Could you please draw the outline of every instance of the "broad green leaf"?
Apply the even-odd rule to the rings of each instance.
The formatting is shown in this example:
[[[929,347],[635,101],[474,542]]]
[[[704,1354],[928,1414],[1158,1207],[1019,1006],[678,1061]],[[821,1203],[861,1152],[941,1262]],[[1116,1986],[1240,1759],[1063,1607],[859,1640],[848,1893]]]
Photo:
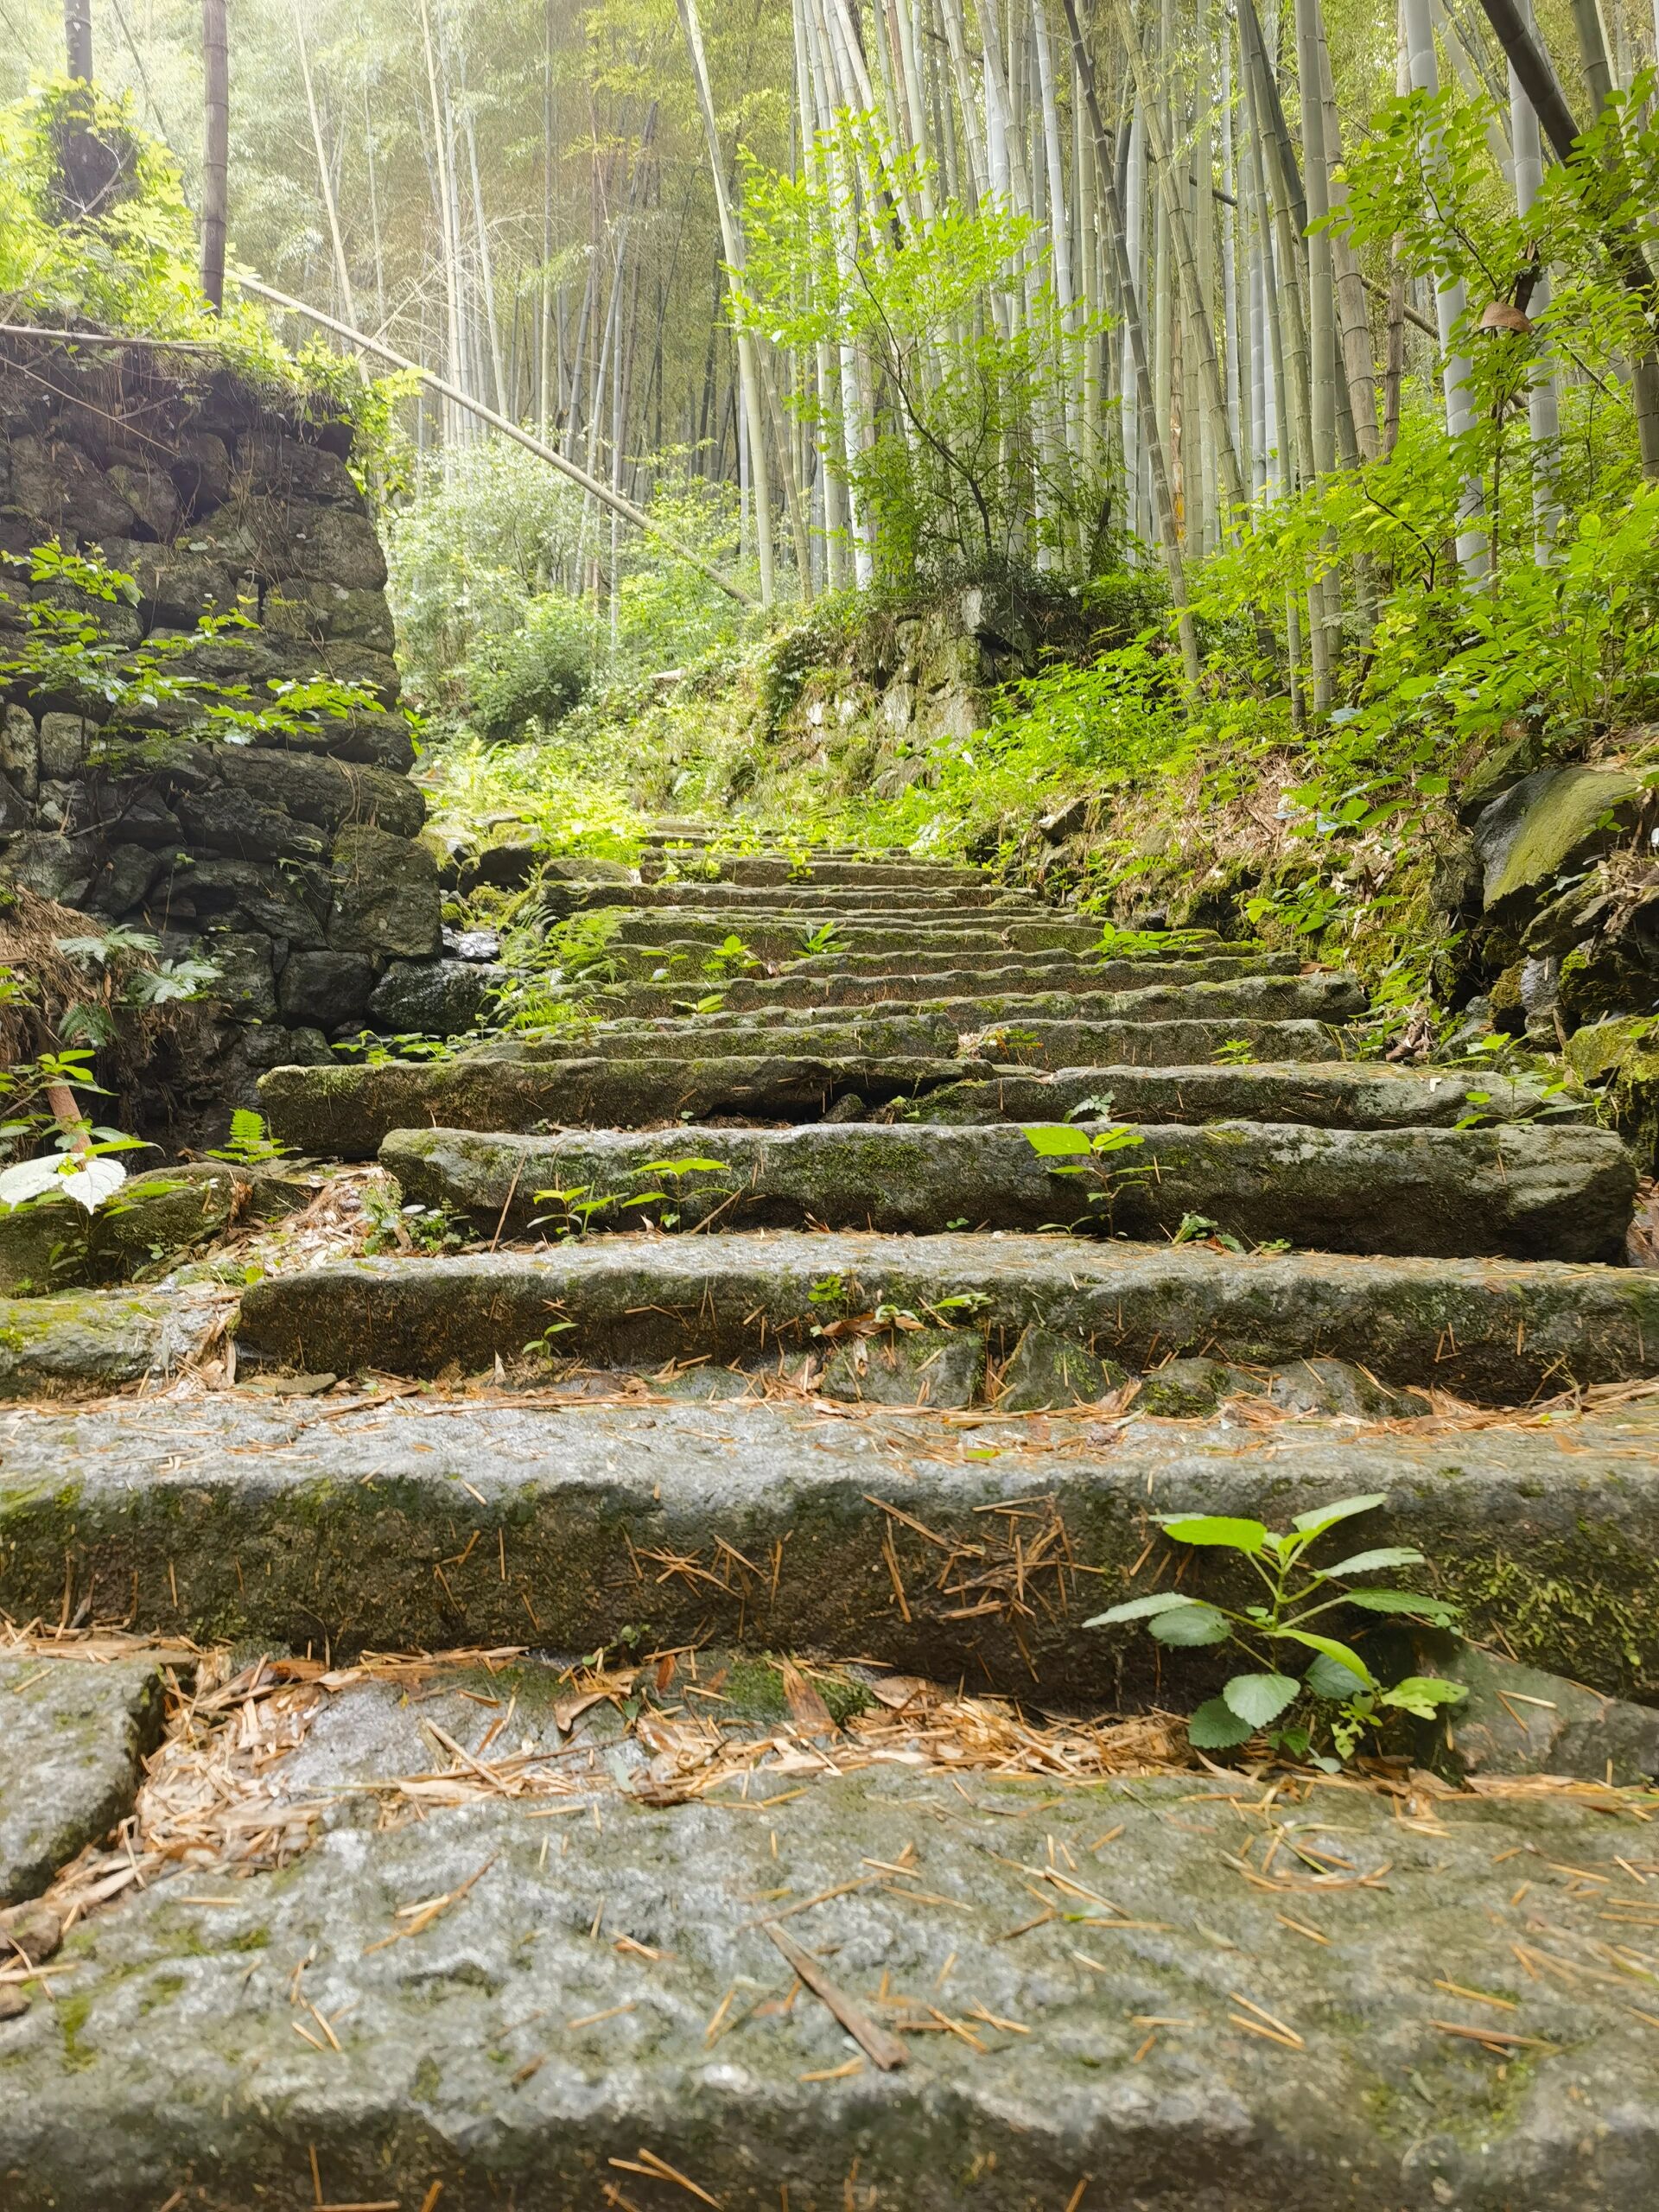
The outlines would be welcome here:
[[[1322,1655],[1355,1676],[1360,1688],[1375,1688],[1375,1680],[1363,1660],[1347,1645],[1337,1640],[1304,1630],[1287,1629],[1276,1632],[1282,1637],[1294,1641]]]
[[[1460,1616],[1459,1607],[1447,1601],[1411,1592],[1366,1589],[1344,1593],[1344,1601],[1368,1611],[1381,1613],[1411,1616],[1440,1626],[1453,1626]]]
[[[1308,1667],[1305,1678],[1306,1688],[1314,1695],[1325,1700],[1344,1700],[1354,1694],[1357,1685],[1351,1669],[1321,1652],[1315,1656]]]
[[[1022,1133],[1035,1153],[1044,1158],[1091,1154],[1094,1149],[1090,1138],[1082,1129],[1063,1124],[1042,1124],[1022,1127]]]
[[[1422,1562],[1425,1555],[1412,1547],[1389,1547],[1359,1553],[1321,1571],[1329,1576],[1337,1577]]]
[[[729,1173],[728,1164],[699,1157],[685,1157],[677,1159],[662,1160],[647,1162],[628,1171],[634,1174],[706,1173]]]
[[[1186,1544],[1230,1548],[1249,1554],[1259,1553],[1264,1547],[1268,1533],[1264,1525],[1254,1520],[1219,1516],[1159,1516],[1167,1537]]]
[[[1114,1605],[1104,1612],[1084,1622],[1083,1626],[1090,1627],[1151,1618],[1158,1614],[1189,1606],[1193,1601],[1173,1591],[1166,1591],[1141,1597]]]
[[[1160,1613],[1150,1619],[1149,1631],[1156,1640],[1173,1646],[1192,1647],[1217,1643],[1226,1640],[1231,1631],[1224,1615],[1213,1606],[1196,1601]]]
[[[1378,1493],[1346,1497],[1295,1516],[1292,1524],[1311,1536],[1343,1520],[1386,1503],[1386,1494]]]
[[[1254,1727],[1265,1726],[1288,1706],[1297,1695],[1301,1686],[1293,1678],[1275,1673],[1262,1672],[1235,1675],[1224,1685],[1221,1697],[1230,1711]]]
[[[1442,1678],[1414,1676],[1406,1678],[1381,1694],[1380,1703],[1398,1707],[1424,1719],[1433,1719],[1438,1709],[1461,1702],[1469,1694],[1465,1687]]]
[[[1188,1723],[1189,1741],[1197,1749],[1223,1749],[1235,1747],[1248,1740],[1254,1731],[1253,1725],[1233,1712],[1220,1696],[1198,1706]]]

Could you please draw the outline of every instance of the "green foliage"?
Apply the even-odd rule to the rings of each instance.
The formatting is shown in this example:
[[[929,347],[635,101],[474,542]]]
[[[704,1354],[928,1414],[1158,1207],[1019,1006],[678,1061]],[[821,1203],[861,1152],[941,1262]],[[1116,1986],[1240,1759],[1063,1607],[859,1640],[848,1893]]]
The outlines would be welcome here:
[[[546,734],[580,702],[590,684],[598,648],[598,629],[590,611],[581,602],[549,592],[530,602],[522,622],[507,635],[487,635],[469,661],[466,676],[471,723],[484,739],[492,741],[526,737],[532,724]]]
[[[463,1249],[471,1239],[471,1229],[465,1218],[441,1203],[430,1207],[416,1203],[401,1204],[393,1190],[370,1183],[362,1189],[361,1203],[368,1227],[362,1249],[369,1255],[417,1252],[432,1256]]]
[[[1152,1172],[1148,1167],[1118,1163],[1118,1155],[1141,1148],[1146,1141],[1142,1132],[1109,1122],[1088,1131],[1067,1122],[1022,1126],[1022,1132],[1033,1153],[1045,1162],[1046,1173],[1052,1176],[1078,1176],[1089,1178],[1088,1205],[1101,1208],[1103,1220],[1109,1226],[1115,1200],[1131,1182],[1145,1180]]]
[[[806,359],[823,346],[849,349],[860,358],[865,389],[886,397],[871,423],[844,420],[839,395],[825,403],[811,376],[797,378],[795,402],[849,481],[857,512],[869,521],[879,574],[901,581],[954,569],[1002,571],[1025,550],[1028,536],[1049,552],[1097,561],[1103,489],[1066,460],[1064,421],[1104,324],[1100,317],[1062,313],[1039,226],[989,196],[970,207],[948,195],[931,164],[915,150],[893,146],[875,116],[845,113],[815,140],[797,175],[772,174],[751,159],[745,181],[746,257],[738,312]],[[908,224],[900,251],[884,225],[869,222],[861,171],[879,203],[900,210],[934,203],[927,219]]]
[[[242,1166],[264,1166],[289,1154],[292,1148],[270,1139],[263,1116],[254,1109],[238,1108],[232,1112],[229,1133],[224,1145],[208,1149],[208,1156]]]
[[[1091,1627],[1143,1623],[1156,1642],[1178,1649],[1233,1644],[1255,1667],[1230,1676],[1218,1695],[1196,1708],[1188,1727],[1195,1748],[1235,1749],[1264,1729],[1273,1747],[1335,1772],[1364,1738],[1402,1712],[1423,1719],[1465,1696],[1461,1687],[1437,1677],[1408,1676],[1389,1686],[1382,1682],[1354,1646],[1327,1633],[1331,1616],[1347,1607],[1368,1615],[1403,1617],[1441,1629],[1456,1628],[1457,1609],[1428,1593],[1384,1586],[1349,1587],[1355,1578],[1423,1563],[1423,1554],[1410,1546],[1362,1549],[1328,1565],[1316,1565],[1308,1554],[1332,1529],[1388,1502],[1381,1493],[1346,1497],[1296,1516],[1282,1535],[1247,1516],[1157,1515],[1167,1539],[1198,1550],[1228,1551],[1246,1563],[1263,1586],[1264,1599],[1236,1608],[1172,1589],[1123,1601],[1084,1624]]]

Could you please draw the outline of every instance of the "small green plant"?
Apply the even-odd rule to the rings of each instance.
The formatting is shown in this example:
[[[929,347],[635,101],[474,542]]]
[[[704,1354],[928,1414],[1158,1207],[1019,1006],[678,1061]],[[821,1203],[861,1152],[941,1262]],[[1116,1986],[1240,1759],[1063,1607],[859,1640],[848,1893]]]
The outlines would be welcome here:
[[[843,1276],[837,1273],[825,1275],[816,1280],[810,1287],[808,1294],[809,1301],[817,1305],[827,1305],[840,1301],[845,1294],[845,1284]]]
[[[1216,1050],[1211,1058],[1218,1064],[1232,1065],[1243,1065],[1251,1064],[1255,1058],[1254,1050],[1249,1040],[1243,1039],[1230,1039],[1224,1041]]]
[[[232,1110],[229,1133],[224,1146],[208,1148],[208,1157],[247,1167],[266,1165],[289,1154],[292,1148],[272,1140],[267,1135],[264,1117],[253,1109],[238,1108]]]
[[[1362,1549],[1324,1567],[1306,1555],[1329,1529],[1386,1503],[1384,1493],[1349,1497],[1298,1515],[1282,1535],[1254,1519],[1218,1516],[1158,1515],[1166,1539],[1197,1548],[1227,1551],[1245,1561],[1263,1585],[1265,1600],[1236,1609],[1171,1590],[1124,1601],[1084,1624],[1090,1628],[1142,1621],[1156,1642],[1175,1649],[1234,1644],[1254,1666],[1229,1678],[1219,1694],[1198,1707],[1189,1722],[1190,1742],[1202,1751],[1235,1748],[1264,1730],[1272,1746],[1334,1772],[1367,1733],[1399,1713],[1427,1719],[1466,1695],[1462,1687],[1439,1677],[1411,1675],[1385,1686],[1351,1645],[1313,1625],[1346,1608],[1455,1630],[1458,1608],[1427,1593],[1389,1587],[1344,1587],[1354,1577],[1424,1563],[1424,1554],[1409,1546]]]
[[[709,952],[703,963],[705,974],[716,980],[727,980],[733,975],[750,974],[763,968],[764,963],[735,932],[728,935],[721,943]]]
[[[370,1187],[363,1191],[362,1205],[369,1226],[363,1249],[370,1255],[417,1251],[430,1256],[462,1249],[471,1238],[470,1224],[442,1203],[429,1207],[417,1203],[400,1204],[392,1192]]]
[[[842,932],[836,921],[832,918],[803,932],[800,940],[801,953],[804,957],[830,954],[842,950]]]
[[[526,1358],[538,1358],[550,1361],[556,1352],[553,1338],[578,1326],[577,1322],[572,1319],[557,1319],[549,1323],[540,1334],[525,1343],[522,1348],[522,1354]]]
[[[1109,1221],[1116,1198],[1128,1184],[1146,1179],[1151,1171],[1145,1166],[1111,1164],[1121,1155],[1142,1147],[1147,1140],[1140,1131],[1111,1122],[1092,1132],[1063,1122],[1022,1126],[1022,1134],[1052,1176],[1091,1176],[1095,1185],[1088,1193],[1089,1205],[1103,1208]]]
[[[1234,1253],[1243,1254],[1245,1248],[1237,1237],[1220,1230],[1216,1220],[1194,1213],[1184,1213],[1171,1241],[1176,1245],[1198,1242],[1204,1242]]]

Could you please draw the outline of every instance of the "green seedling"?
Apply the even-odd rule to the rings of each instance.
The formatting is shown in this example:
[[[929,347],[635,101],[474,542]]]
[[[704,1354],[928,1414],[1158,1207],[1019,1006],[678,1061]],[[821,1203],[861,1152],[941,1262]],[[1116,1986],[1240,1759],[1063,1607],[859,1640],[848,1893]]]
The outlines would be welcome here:
[[[1365,1735],[1397,1713],[1427,1719],[1466,1695],[1463,1687],[1438,1677],[1411,1675],[1385,1686],[1352,1645],[1327,1633],[1332,1616],[1347,1609],[1456,1630],[1458,1608],[1428,1593],[1387,1587],[1347,1587],[1352,1578],[1424,1563],[1424,1554],[1408,1545],[1363,1549],[1325,1567],[1314,1565],[1307,1553],[1332,1528],[1387,1503],[1384,1493],[1350,1497],[1298,1515],[1282,1535],[1249,1517],[1157,1515],[1167,1540],[1199,1549],[1227,1551],[1245,1562],[1262,1584],[1265,1600],[1236,1608],[1170,1589],[1124,1601],[1084,1624],[1090,1628],[1142,1622],[1156,1642],[1172,1649],[1234,1645],[1254,1666],[1229,1678],[1219,1694],[1197,1707],[1189,1723],[1189,1741],[1201,1751],[1236,1748],[1262,1730],[1274,1747],[1336,1772]],[[1331,1751],[1316,1748],[1327,1735]]]

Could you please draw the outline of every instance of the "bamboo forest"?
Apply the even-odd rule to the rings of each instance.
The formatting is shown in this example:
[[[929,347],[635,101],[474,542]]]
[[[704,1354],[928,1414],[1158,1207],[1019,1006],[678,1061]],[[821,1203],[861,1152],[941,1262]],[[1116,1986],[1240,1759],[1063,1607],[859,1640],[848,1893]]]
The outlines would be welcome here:
[[[0,2212],[1650,2212],[1659,2192],[1659,0],[0,0]]]

